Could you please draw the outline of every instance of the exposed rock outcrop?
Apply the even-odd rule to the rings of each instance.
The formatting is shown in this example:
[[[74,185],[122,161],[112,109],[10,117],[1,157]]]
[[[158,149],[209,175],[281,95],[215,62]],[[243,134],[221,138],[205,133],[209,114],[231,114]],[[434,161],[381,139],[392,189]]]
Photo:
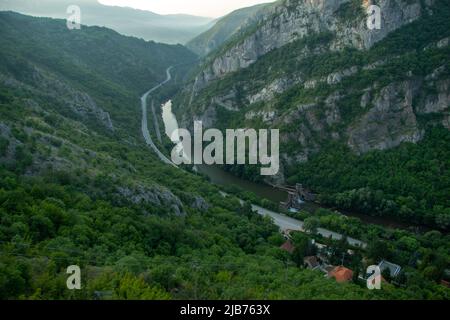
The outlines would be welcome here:
[[[315,33],[332,32],[336,36],[330,44],[329,50],[341,50],[347,47],[353,47],[359,49],[368,49],[384,38],[393,31],[408,23],[420,18],[424,9],[420,0],[381,0],[377,2],[383,14],[381,30],[371,30],[367,28],[367,17],[365,12],[370,2],[361,0],[359,4],[360,8],[355,7],[345,8],[345,6],[356,2],[352,0],[287,0],[275,5],[262,17],[257,29],[218,56],[197,76],[194,90],[198,91],[205,87],[208,82],[247,67],[254,63],[262,56],[274,49],[279,48],[289,43]],[[341,12],[347,10],[354,13],[349,16],[343,18]]]
[[[413,106],[413,99],[418,93],[420,87],[420,83],[415,81],[407,81],[402,83],[394,83],[382,89],[380,93],[373,102],[374,107],[367,112],[356,124],[348,129],[348,145],[354,150],[359,153],[364,153],[374,149],[384,150],[392,148],[397,146],[403,142],[409,142],[416,143],[422,139],[423,131],[419,128]]]
[[[90,117],[97,120],[109,130],[114,132],[114,127],[111,120],[110,115],[97,105],[95,102],[87,93],[77,90],[61,80],[42,70],[35,68],[35,71],[33,75],[34,84],[36,85],[38,90],[42,90],[49,96],[54,98],[63,100],[66,106],[82,117],[86,118]]]
[[[208,210],[209,210],[210,206],[205,200],[204,198],[197,196],[194,199],[193,203],[191,204],[192,208],[193,208],[200,211],[204,212]]]
[[[129,187],[125,186],[117,187],[117,191],[119,196],[136,205],[142,204],[145,205],[151,205],[159,207],[170,208],[173,213],[178,216],[186,215],[181,200],[170,191],[161,187],[148,187],[139,185],[134,187]]]
[[[27,81],[20,81],[8,75],[0,74],[0,80],[6,87],[22,89],[25,89],[39,96],[43,94],[62,105],[62,107],[67,108],[85,120],[93,120],[97,121],[110,131],[114,131],[114,127],[109,113],[100,108],[92,98],[86,93],[76,89],[60,78],[50,73],[36,67],[34,67],[33,72]],[[34,105],[29,106],[33,108]]]
[[[232,126],[236,123],[243,127],[254,125],[280,129],[282,165],[292,166],[305,161],[331,142],[349,146],[358,155],[374,150],[384,150],[396,147],[405,142],[417,143],[422,139],[428,126],[441,125],[450,129],[448,64],[441,65],[450,43],[447,33],[424,37],[420,31],[417,36],[410,36],[410,30],[420,30],[420,22],[429,27],[436,19],[440,24],[437,30],[443,29],[445,16],[439,16],[439,4],[434,0],[380,0],[375,2],[381,9],[381,30],[373,30],[367,27],[367,11],[373,0],[286,0],[276,2],[253,28],[247,30],[240,39],[229,43],[207,59],[200,72],[179,97],[184,101],[181,124],[190,129],[192,120],[201,119],[208,127],[217,126],[218,122],[227,121]],[[415,64],[420,63],[427,71],[427,60],[435,70],[426,76]],[[392,39],[400,39],[399,48],[395,47]],[[384,41],[394,30],[398,33]]]

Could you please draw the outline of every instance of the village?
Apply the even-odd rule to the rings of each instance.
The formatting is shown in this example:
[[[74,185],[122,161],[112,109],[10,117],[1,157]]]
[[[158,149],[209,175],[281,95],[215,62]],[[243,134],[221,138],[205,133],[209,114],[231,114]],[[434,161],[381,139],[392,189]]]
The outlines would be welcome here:
[[[309,241],[307,252],[311,254],[303,257],[303,263],[302,267],[315,271],[319,271],[323,273],[325,277],[334,279],[339,283],[344,283],[354,281],[366,281],[370,275],[365,273],[363,266],[369,266],[368,259],[362,257],[361,253],[355,251],[363,249],[362,247],[349,249],[351,247],[345,238],[339,242],[340,247],[338,251],[332,244],[332,239],[326,239],[329,244],[321,243],[314,239]],[[280,203],[280,209],[293,213],[301,211],[305,202],[315,202],[318,196],[308,189],[304,188],[302,184],[297,184],[295,187],[285,188],[288,192],[288,201]],[[386,282],[391,281],[395,284],[395,280],[401,273],[402,267],[398,265],[382,259],[378,264],[379,269],[382,274],[382,281]],[[292,255],[296,254],[296,247],[293,240],[295,233],[309,234],[313,236],[315,232],[300,231],[287,229],[283,231],[283,235],[286,241],[280,248]],[[353,270],[351,265],[356,266],[358,270]]]
[[[332,245],[328,245],[320,243],[314,240],[309,240],[307,252],[311,254],[303,257],[303,263],[300,267],[315,271],[319,271],[323,273],[325,277],[332,279],[339,283],[362,281],[366,281],[370,275],[365,273],[363,265],[368,266],[368,261],[365,257],[359,262],[354,262],[362,257],[355,250],[347,249],[338,250]],[[395,279],[401,274],[402,267],[383,259],[378,265],[382,275],[382,281],[395,283]],[[283,232],[286,241],[280,248],[294,257],[295,256],[294,260],[299,258],[299,254],[293,240],[292,240],[299,231],[287,230]],[[358,270],[351,269],[350,265],[359,265]],[[341,240],[340,244],[344,243]],[[336,264],[337,261],[341,262]]]

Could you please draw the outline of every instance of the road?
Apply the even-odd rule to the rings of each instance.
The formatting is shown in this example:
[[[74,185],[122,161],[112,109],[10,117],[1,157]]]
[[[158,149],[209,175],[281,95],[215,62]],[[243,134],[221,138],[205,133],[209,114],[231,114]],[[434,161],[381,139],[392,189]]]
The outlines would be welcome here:
[[[166,71],[166,76],[167,76],[166,80],[162,82],[148,91],[141,97],[142,117],[142,133],[145,140],[148,146],[155,152],[162,162],[177,167],[174,163],[163,154],[157,147],[153,141],[149,132],[148,128],[147,105],[148,98],[150,94],[157,90],[167,83],[172,79],[170,71],[174,67],[169,67]]]
[[[305,232],[304,227],[304,222],[289,217],[269,210],[256,205],[252,205],[252,209],[258,212],[258,214],[265,216],[270,216],[273,220],[275,224],[279,227],[281,231],[291,230],[296,231]],[[332,237],[333,240],[341,240],[343,236],[341,234],[322,228],[317,229],[318,234],[319,234],[326,238]],[[348,238],[348,243],[353,246],[358,246],[364,248],[368,245],[359,240],[351,238]]]
[[[171,77],[170,70],[174,67],[169,67],[166,71],[167,79],[148,91],[141,97],[142,115],[142,131],[145,141],[164,163],[177,167],[177,166],[160,151],[154,143],[151,137],[148,129],[147,108],[147,103],[149,95],[170,81],[171,81]],[[262,216],[270,216],[281,231],[291,230],[305,232],[304,227],[304,222],[289,217],[269,210],[256,205],[252,205],[252,209]],[[331,237],[335,240],[339,240],[343,237],[341,234],[322,228],[318,228],[318,233],[324,237],[328,238]],[[357,246],[365,248],[367,245],[361,241],[353,238],[348,238],[348,243],[353,246]],[[222,197],[226,197],[227,193],[221,192]],[[242,205],[244,202],[242,199],[241,201]]]

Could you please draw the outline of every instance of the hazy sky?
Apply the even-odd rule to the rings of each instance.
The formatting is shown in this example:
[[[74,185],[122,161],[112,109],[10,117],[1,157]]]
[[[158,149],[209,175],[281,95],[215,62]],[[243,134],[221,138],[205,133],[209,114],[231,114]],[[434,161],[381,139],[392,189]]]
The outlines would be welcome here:
[[[99,0],[100,3],[107,5],[127,6],[138,9],[147,10],[161,14],[168,14],[181,13],[207,17],[220,17],[236,9],[237,9],[261,3],[274,2],[270,0]]]

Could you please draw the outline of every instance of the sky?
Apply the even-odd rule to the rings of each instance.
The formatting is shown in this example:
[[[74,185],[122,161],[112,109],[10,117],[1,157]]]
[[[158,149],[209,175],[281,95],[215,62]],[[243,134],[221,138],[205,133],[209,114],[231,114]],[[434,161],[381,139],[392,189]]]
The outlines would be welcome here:
[[[178,14],[180,13],[206,17],[210,17],[215,18],[223,16],[237,9],[254,5],[261,3],[274,2],[270,0],[98,0],[101,4],[108,5],[125,6],[143,10],[148,10],[160,14]]]

